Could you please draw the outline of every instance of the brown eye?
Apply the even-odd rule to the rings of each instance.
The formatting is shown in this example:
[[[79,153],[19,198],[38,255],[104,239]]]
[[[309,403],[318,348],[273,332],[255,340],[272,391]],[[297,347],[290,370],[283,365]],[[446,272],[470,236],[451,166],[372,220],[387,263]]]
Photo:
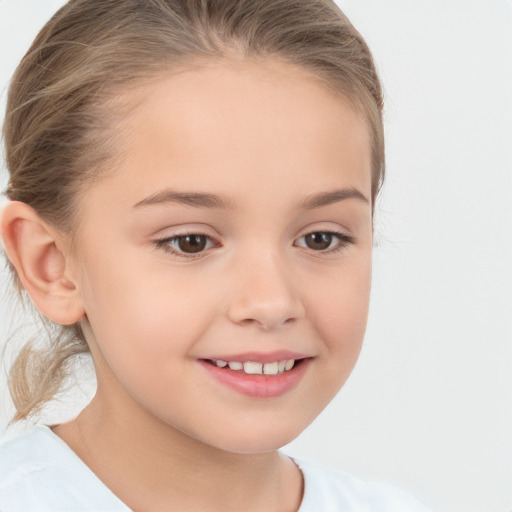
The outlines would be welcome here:
[[[331,232],[327,231],[323,232],[319,231],[320,232],[312,232],[302,236],[293,244],[296,246],[312,250],[324,254],[331,254],[342,250],[352,244],[356,242],[355,238],[347,234],[339,232]]]
[[[328,249],[331,245],[333,240],[333,234],[326,232],[317,232],[315,233],[310,233],[304,237],[305,241],[305,245],[309,248],[315,250],[324,250]]]
[[[206,247],[208,240],[208,236],[195,234],[193,235],[189,235],[176,237],[177,243],[179,250],[185,253],[197,253],[203,251]]]
[[[177,256],[185,257],[200,256],[204,251],[205,255],[207,250],[215,246],[214,242],[210,236],[198,233],[194,234],[185,234],[162,239],[155,241],[156,246],[164,250]]]

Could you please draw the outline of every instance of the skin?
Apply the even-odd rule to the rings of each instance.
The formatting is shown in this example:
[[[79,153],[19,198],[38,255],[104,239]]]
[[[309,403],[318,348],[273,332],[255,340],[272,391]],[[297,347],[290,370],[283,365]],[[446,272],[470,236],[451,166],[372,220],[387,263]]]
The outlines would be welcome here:
[[[368,310],[371,275],[372,227],[370,145],[363,118],[310,74],[281,62],[269,60],[256,62],[217,62],[165,76],[132,94],[134,106],[119,137],[119,168],[88,187],[79,199],[80,219],[78,251],[56,234],[51,270],[73,293],[73,314],[79,314],[92,353],[98,380],[97,395],[76,420],[53,429],[126,504],[136,511],[197,510],[244,510],[293,511],[299,508],[303,490],[300,470],[276,450],[295,438],[320,412],[344,384],[356,362],[363,339]],[[245,396],[215,381],[197,361],[213,355],[280,350],[298,351],[312,358],[297,386],[283,395],[264,399]],[[226,207],[200,207],[171,202],[134,207],[147,197],[167,190],[209,193],[225,198]],[[206,234],[211,241],[202,252],[189,256],[177,253],[177,241],[163,246],[158,240],[193,233]],[[307,209],[301,204],[311,196],[341,189],[357,190],[367,201],[354,197]],[[305,240],[308,233],[338,232],[352,239],[346,244],[334,235],[328,250],[309,247]]]

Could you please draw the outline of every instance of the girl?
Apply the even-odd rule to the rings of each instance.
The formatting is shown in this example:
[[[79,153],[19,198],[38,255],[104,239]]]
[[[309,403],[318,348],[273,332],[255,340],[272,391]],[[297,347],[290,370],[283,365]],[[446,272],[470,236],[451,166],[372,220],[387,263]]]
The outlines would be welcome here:
[[[72,356],[90,351],[97,376],[97,395],[78,417],[68,423],[37,427],[0,445],[0,511],[344,511],[425,510],[415,499],[387,486],[364,483],[285,456],[277,450],[297,436],[320,412],[344,384],[357,360],[365,329],[369,301],[374,204],[383,179],[384,163],[381,89],[368,48],[353,26],[330,0],[71,0],[45,26],[16,71],[9,93],[4,133],[10,179],[1,220],[3,242],[17,283],[52,325],[60,326],[45,349],[23,348],[10,372],[10,387],[19,420],[29,417],[57,392]]]

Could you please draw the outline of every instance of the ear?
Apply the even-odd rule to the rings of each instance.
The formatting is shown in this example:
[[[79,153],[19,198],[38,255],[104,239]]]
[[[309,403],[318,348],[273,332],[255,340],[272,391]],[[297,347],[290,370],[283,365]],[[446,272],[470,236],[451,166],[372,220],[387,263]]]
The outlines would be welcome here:
[[[41,219],[34,209],[24,203],[16,201],[9,201],[2,209],[0,223],[3,243],[8,258],[14,267],[23,286],[40,312],[51,320],[59,324],[68,325],[76,323],[84,316],[85,312],[81,298],[72,276],[68,275],[66,256],[59,250],[57,232]]]

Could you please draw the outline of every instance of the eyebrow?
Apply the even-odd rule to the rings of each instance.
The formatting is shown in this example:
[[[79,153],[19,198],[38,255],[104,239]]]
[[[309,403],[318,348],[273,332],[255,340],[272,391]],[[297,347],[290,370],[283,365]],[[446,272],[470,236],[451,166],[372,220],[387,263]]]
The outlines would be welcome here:
[[[342,189],[338,189],[327,192],[323,192],[311,195],[307,197],[300,203],[300,207],[304,209],[313,209],[322,207],[349,199],[356,199],[369,205],[369,200],[361,192],[354,188],[344,188]]]
[[[151,205],[158,205],[160,204],[175,203],[200,208],[208,208],[231,209],[233,208],[232,202],[227,199],[211,193],[193,192],[181,192],[170,190],[164,190],[148,197],[140,201],[134,205],[134,208]]]
[[[143,206],[156,205],[175,203],[198,208],[209,208],[230,209],[234,209],[234,203],[228,199],[211,193],[195,192],[180,192],[168,189],[149,196],[135,204],[133,208],[138,208]],[[361,192],[354,188],[344,188],[330,191],[313,194],[307,197],[299,203],[299,207],[306,210],[319,208],[342,201],[349,199],[356,199],[365,203],[369,204],[369,201]]]

